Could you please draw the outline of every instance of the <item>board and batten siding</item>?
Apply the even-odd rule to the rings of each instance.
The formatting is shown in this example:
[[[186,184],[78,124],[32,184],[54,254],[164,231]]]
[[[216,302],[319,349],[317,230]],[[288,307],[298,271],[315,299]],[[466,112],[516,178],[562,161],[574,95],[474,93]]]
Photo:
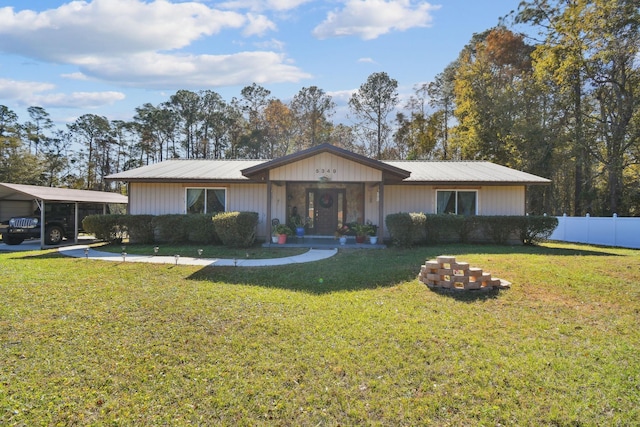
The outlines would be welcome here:
[[[286,223],[286,185],[272,185],[271,187],[272,191],[271,196],[271,216],[272,220],[277,218],[282,223]]]
[[[144,214],[153,215],[180,214],[185,212],[185,192],[183,184],[179,183],[141,183],[133,182],[129,184],[129,213],[135,215]]]
[[[258,212],[258,224],[256,234],[259,238],[264,238],[270,236],[270,227],[266,225],[267,190],[266,184],[229,184],[227,192],[227,211]]]
[[[267,229],[264,224],[266,215],[266,184],[217,184],[209,183],[205,184],[193,183],[130,183],[129,205],[131,214],[147,214],[154,215],[177,214],[185,214],[186,208],[186,188],[227,188],[227,211],[244,211],[255,212],[259,213],[258,235],[265,237]]]
[[[363,165],[330,153],[320,153],[320,154],[285,165],[271,170],[269,178],[273,181],[316,181],[324,180],[336,182],[379,182],[382,178],[382,173],[380,170]]]
[[[479,199],[478,214],[490,216],[501,215],[525,215],[525,186],[483,186],[479,191]]]
[[[432,214],[436,213],[436,190],[474,190],[478,192],[478,215],[525,215],[525,186],[510,186],[452,187],[413,185],[409,186],[397,185],[389,185],[384,187],[384,216],[394,213],[405,212],[421,212]]]

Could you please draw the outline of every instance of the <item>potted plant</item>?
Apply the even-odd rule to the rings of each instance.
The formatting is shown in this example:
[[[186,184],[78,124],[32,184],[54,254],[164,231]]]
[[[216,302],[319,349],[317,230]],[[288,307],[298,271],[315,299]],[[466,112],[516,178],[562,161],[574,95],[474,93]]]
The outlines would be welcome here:
[[[310,221],[310,218],[303,218],[299,215],[296,214],[291,216],[290,221],[291,226],[296,229],[296,236],[301,237],[303,237],[305,233],[305,229],[306,225],[308,225]]]
[[[335,237],[339,239],[341,245],[345,245],[347,240],[346,236],[347,234],[350,230],[348,226],[347,225],[343,225],[337,229],[335,233]]]
[[[369,238],[370,243],[374,245],[377,244],[378,237],[377,234],[378,229],[377,225],[372,224],[369,220],[366,224],[367,228],[367,234]]]
[[[356,243],[364,243],[366,239],[366,238],[369,234],[370,227],[369,226],[365,224],[364,224],[357,223],[353,224],[353,229],[356,235]]]
[[[284,224],[280,224],[275,227],[275,232],[277,233],[278,237],[278,242],[276,243],[282,244],[286,243],[287,237],[288,236],[292,234],[292,233],[291,229],[286,225]]]

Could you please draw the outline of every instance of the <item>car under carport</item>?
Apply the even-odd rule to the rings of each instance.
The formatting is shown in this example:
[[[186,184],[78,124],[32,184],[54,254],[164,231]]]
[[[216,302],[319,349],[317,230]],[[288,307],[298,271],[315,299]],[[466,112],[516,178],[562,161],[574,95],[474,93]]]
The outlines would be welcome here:
[[[100,204],[103,208],[102,213],[106,213],[108,205],[127,205],[129,200],[126,196],[116,193],[87,190],[69,189],[9,183],[0,183],[0,223],[4,224],[8,222],[10,218],[18,216],[33,216],[34,205],[38,209],[40,217],[40,224],[46,224],[45,215],[47,204],[60,204],[65,203],[74,205],[75,220],[73,222],[73,241],[77,243],[80,223],[78,216],[79,207],[88,204]],[[40,227],[40,245],[43,249],[47,247],[45,240],[45,227]],[[0,233],[4,232],[0,228]]]

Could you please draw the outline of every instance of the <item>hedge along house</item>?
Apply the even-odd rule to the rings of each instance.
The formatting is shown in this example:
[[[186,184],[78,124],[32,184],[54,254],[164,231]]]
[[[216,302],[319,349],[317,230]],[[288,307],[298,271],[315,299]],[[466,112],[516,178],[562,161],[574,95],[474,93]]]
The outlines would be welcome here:
[[[446,213],[469,215],[525,215],[526,188],[530,185],[550,184],[547,179],[484,161],[379,161],[328,144],[324,144],[272,160],[170,160],[111,175],[106,179],[127,182],[130,214],[172,214],[211,213],[223,211],[250,211],[259,213],[258,238],[269,240],[272,220],[277,219],[284,224],[294,214],[309,218],[306,234],[332,237],[339,226],[353,222],[378,224],[378,237],[385,237],[384,219],[387,214],[402,212]]]

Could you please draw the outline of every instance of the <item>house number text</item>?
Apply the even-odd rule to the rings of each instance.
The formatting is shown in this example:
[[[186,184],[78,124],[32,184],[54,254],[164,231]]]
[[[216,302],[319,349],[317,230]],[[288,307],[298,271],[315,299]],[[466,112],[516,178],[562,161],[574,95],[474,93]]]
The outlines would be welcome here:
[[[328,169],[320,168],[316,168],[315,173],[330,173],[335,174],[337,173],[337,169],[332,169],[326,168]]]

